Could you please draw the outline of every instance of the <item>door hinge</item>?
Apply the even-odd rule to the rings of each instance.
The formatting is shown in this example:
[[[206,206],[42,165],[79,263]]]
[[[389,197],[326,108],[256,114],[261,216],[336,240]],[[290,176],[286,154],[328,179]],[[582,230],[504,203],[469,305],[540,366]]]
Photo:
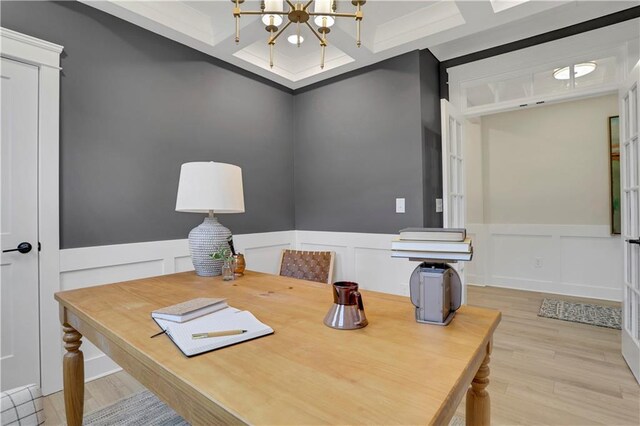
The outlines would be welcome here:
[[[42,251],[41,250],[41,242],[38,242],[38,252]]]

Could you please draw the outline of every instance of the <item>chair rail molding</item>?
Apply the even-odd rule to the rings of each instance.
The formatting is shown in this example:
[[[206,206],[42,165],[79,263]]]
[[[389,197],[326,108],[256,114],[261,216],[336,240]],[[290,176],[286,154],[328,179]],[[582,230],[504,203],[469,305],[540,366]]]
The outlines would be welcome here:
[[[0,55],[5,58],[30,64],[38,68],[38,198],[38,234],[41,247],[39,258],[40,340],[41,386],[45,393],[55,388],[55,384],[62,380],[61,359],[51,355],[59,345],[58,309],[53,300],[53,296],[60,288],[59,257],[59,116],[60,94],[60,55],[64,47],[4,28],[0,28]]]

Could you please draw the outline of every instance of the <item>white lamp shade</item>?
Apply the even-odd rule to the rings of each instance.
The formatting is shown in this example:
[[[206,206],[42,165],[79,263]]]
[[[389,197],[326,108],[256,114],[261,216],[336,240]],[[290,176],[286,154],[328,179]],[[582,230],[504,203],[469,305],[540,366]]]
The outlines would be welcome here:
[[[265,0],[265,12],[284,12],[284,4],[283,0]],[[274,20],[273,25],[278,26],[282,24],[283,20],[282,16],[279,14],[270,15],[272,14],[264,14],[262,17],[262,22],[266,25],[271,25],[270,17],[273,16]]]
[[[235,165],[213,162],[191,162],[182,165],[179,182],[176,205],[176,211],[182,212],[205,213],[212,211],[216,213],[244,213],[244,202],[242,176],[241,168]]]
[[[322,14],[327,13],[331,13],[331,0],[315,0],[314,5],[314,12]]]
[[[314,12],[319,14],[332,13],[332,4],[331,0],[316,0],[314,3]],[[330,16],[316,16],[314,21],[318,27],[322,27],[326,25],[326,27],[332,27],[335,21],[334,18]],[[323,21],[323,18],[326,18],[326,21]]]

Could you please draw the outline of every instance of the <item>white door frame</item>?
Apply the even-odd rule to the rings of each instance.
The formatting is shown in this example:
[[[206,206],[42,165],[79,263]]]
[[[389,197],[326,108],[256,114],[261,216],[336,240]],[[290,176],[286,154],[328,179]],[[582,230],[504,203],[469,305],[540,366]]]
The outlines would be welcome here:
[[[41,371],[41,385],[44,395],[55,390],[55,383],[62,382],[62,372],[61,331],[58,318],[58,307],[54,300],[54,293],[60,290],[59,255],[59,99],[60,89],[60,55],[64,47],[4,28],[0,28],[0,53],[2,57],[30,64],[38,68],[38,118],[38,211],[39,241],[41,248],[39,255],[40,367]]]

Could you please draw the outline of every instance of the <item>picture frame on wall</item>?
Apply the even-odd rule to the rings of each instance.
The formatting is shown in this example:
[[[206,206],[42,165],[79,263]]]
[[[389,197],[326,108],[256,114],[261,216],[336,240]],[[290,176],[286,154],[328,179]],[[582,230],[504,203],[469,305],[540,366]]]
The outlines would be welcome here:
[[[619,116],[612,116],[608,118],[609,140],[608,142],[609,146],[610,184],[610,201],[611,223],[611,234],[621,234],[621,205],[620,182],[620,155],[619,132]]]

